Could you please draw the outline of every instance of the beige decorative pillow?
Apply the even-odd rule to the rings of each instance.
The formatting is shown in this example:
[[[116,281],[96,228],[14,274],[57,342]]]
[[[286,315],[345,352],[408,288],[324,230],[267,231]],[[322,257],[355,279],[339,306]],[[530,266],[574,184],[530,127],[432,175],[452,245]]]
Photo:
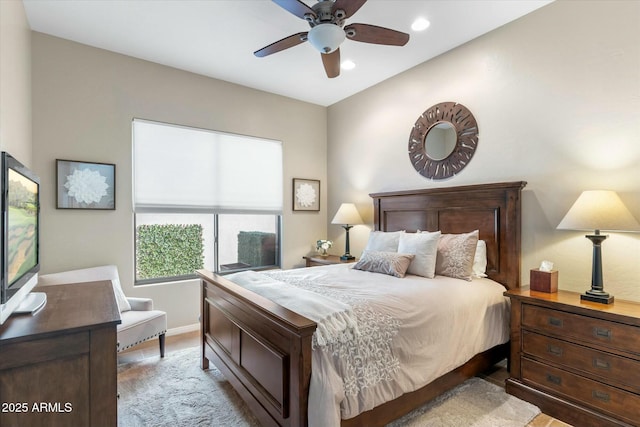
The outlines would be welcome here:
[[[436,274],[470,281],[472,279],[474,259],[479,235],[479,231],[476,230],[470,233],[458,234],[442,234],[439,241],[436,263]]]
[[[367,251],[364,251],[360,260],[354,265],[353,269],[385,274],[401,278],[404,277],[409,266],[414,257],[414,254],[403,254],[395,252]]]
[[[429,278],[434,278],[435,274],[437,249],[441,233],[440,231],[434,232],[406,233],[401,234],[398,247],[398,253],[414,254],[415,256],[408,269],[407,273]]]

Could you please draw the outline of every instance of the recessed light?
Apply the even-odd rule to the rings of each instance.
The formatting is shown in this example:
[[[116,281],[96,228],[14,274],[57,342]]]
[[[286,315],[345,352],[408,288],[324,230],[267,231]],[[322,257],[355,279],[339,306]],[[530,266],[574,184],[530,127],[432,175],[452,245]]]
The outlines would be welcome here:
[[[426,29],[430,26],[430,22],[425,18],[420,17],[415,20],[411,26],[412,30],[417,31],[422,31]]]
[[[345,70],[350,70],[354,69],[356,65],[353,61],[349,60],[346,60],[341,63],[341,68]]]

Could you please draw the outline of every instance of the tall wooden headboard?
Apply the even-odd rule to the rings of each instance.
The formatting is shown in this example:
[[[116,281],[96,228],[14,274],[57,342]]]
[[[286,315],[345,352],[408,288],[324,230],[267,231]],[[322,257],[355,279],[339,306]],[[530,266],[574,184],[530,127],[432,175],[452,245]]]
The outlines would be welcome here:
[[[523,181],[516,182],[497,183],[442,188],[376,193],[370,194],[374,204],[374,221],[375,229],[381,231],[393,231],[404,230],[408,232],[440,230],[444,233],[464,233],[479,229],[479,239],[486,241],[487,251],[487,276],[510,289],[520,287],[521,221],[521,190],[527,183]]]

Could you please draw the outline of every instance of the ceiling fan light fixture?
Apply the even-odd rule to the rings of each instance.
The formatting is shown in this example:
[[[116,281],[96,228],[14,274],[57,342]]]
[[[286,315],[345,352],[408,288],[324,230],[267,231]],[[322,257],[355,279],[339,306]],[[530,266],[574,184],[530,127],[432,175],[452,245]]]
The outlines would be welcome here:
[[[307,36],[308,40],[313,47],[320,52],[326,54],[330,53],[336,50],[345,39],[345,33],[342,28],[334,24],[325,23],[317,25],[310,30]]]

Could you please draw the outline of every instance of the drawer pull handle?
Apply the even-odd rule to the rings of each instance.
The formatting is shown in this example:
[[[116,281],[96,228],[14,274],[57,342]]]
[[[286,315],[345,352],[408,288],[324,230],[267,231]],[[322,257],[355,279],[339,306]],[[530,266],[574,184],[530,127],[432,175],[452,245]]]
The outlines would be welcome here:
[[[561,385],[561,381],[562,382],[560,377],[549,374],[547,374],[546,379],[547,377],[547,381],[557,385]]]
[[[548,352],[548,353],[552,354],[556,356],[562,356],[563,354],[563,349],[560,347],[553,345],[549,344],[547,348]]]
[[[604,402],[608,402],[610,401],[610,397],[609,393],[593,390],[592,393],[592,397],[596,399]]]
[[[594,330],[594,335],[598,338],[605,338],[610,340],[612,336],[612,334],[611,330],[602,328],[595,327]]]
[[[563,324],[562,320],[557,318],[551,317],[549,317],[548,322],[549,324],[553,326],[562,327],[563,325]]]
[[[609,371],[610,369],[610,364],[608,361],[602,360],[598,358],[594,358],[593,361],[593,366],[597,368]]]

